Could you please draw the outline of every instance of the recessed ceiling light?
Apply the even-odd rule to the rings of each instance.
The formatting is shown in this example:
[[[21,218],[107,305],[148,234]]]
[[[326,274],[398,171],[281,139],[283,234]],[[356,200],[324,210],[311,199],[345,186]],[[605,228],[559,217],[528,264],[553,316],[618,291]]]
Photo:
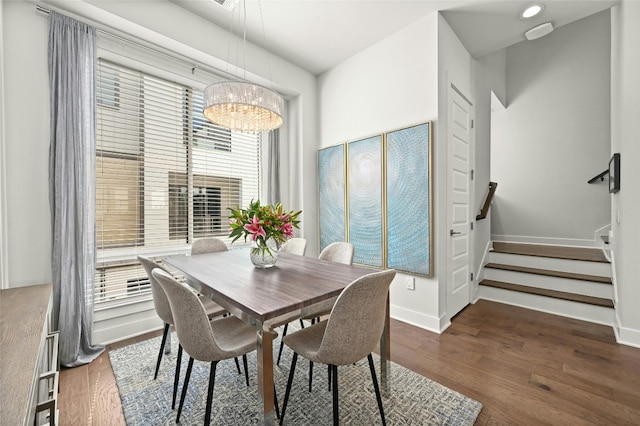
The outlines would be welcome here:
[[[540,4],[536,4],[528,7],[520,14],[520,18],[523,19],[528,19],[533,17],[541,13],[544,9],[544,5]]]

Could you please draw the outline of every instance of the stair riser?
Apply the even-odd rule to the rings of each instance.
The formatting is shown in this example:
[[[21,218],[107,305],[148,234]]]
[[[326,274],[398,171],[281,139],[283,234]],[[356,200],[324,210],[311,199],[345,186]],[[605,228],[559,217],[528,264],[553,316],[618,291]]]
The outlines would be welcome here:
[[[611,277],[611,266],[607,263],[570,260],[512,254],[505,253],[489,252],[488,258],[488,262],[511,265],[575,273],[607,277]]]
[[[567,317],[610,326],[614,326],[615,314],[613,308],[608,308],[536,295],[518,292],[497,288],[479,285],[479,298],[513,305]]]
[[[613,287],[609,284],[596,283],[589,281],[579,280],[548,276],[513,271],[509,271],[491,268],[485,268],[484,273],[485,279],[510,283],[545,289],[560,291],[575,294],[604,298],[611,300],[613,297]]]

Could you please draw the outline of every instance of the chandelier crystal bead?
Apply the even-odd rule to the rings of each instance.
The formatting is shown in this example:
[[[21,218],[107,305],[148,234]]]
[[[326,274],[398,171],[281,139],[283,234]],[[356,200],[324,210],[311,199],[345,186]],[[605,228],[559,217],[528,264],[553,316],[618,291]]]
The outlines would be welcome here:
[[[204,90],[204,106],[203,114],[208,120],[217,125],[232,130],[256,133],[275,129],[280,127],[283,123],[284,100],[279,94],[263,86],[243,81],[222,81],[207,86]]]

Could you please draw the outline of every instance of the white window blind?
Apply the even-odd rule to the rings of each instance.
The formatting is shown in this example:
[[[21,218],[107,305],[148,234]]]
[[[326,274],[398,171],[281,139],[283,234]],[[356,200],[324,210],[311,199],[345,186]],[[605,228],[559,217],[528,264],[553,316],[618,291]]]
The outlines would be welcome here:
[[[99,59],[97,72],[96,215],[96,240],[98,252],[95,281],[95,299],[97,309],[102,304],[115,304],[150,295],[149,283],[144,270],[137,261],[138,253],[155,257],[184,251],[196,237],[214,236],[223,238],[227,237],[229,208],[247,204],[260,195],[260,147],[258,135],[234,132],[211,125],[202,115],[203,104],[202,91],[108,61]]]

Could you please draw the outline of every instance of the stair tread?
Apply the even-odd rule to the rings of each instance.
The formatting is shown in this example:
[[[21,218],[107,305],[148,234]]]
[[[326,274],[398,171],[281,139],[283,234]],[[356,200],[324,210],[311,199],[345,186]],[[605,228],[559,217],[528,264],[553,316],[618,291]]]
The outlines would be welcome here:
[[[552,270],[504,264],[488,263],[484,268],[489,268],[528,273],[547,276],[572,279],[576,280],[589,281],[597,283],[607,284],[611,285],[612,283],[611,278],[608,277],[569,272]]]
[[[559,246],[547,245],[518,243],[500,242],[494,242],[492,251],[500,253],[516,254],[534,256],[555,258],[573,260],[578,260],[596,262],[609,263],[601,249],[592,248]]]
[[[610,308],[614,307],[613,302],[608,299],[600,298],[553,290],[544,289],[516,284],[484,279],[480,284],[481,285],[515,291],[525,293],[555,298],[565,300],[583,303]]]

